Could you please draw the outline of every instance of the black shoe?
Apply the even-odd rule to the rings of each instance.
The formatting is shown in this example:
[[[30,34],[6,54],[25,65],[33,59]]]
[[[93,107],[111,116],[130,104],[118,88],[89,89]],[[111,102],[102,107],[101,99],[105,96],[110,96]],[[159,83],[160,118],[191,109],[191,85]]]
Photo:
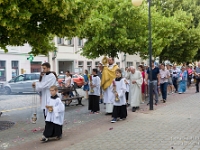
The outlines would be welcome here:
[[[107,113],[104,115],[112,115],[112,113]]]
[[[4,113],[0,112],[0,118],[1,116],[1,115]]]
[[[154,104],[157,105],[157,102]]]
[[[147,105],[148,107],[149,103],[147,103]]]
[[[43,142],[47,142],[48,140],[48,138],[45,138],[45,137],[40,140]]]
[[[199,93],[199,91],[194,92],[197,93]]]
[[[132,112],[135,112],[136,111],[136,107],[132,107]]]
[[[163,103],[167,102],[165,101],[167,100],[163,99]]]

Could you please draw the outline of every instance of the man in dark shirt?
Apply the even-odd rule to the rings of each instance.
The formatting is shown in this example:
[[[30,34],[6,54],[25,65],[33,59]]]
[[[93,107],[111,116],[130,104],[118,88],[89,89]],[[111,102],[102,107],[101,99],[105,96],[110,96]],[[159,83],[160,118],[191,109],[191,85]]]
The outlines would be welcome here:
[[[157,105],[158,101],[158,95],[159,97],[158,92],[158,85],[160,85],[160,73],[159,68],[154,65],[154,60],[152,60],[152,79],[153,89],[155,96],[155,105]],[[146,82],[150,80],[149,76],[150,72],[149,68],[148,68],[146,73],[145,76],[145,80],[146,78],[145,84],[148,84],[149,86],[149,81],[148,83]],[[148,102],[147,106],[149,104]]]

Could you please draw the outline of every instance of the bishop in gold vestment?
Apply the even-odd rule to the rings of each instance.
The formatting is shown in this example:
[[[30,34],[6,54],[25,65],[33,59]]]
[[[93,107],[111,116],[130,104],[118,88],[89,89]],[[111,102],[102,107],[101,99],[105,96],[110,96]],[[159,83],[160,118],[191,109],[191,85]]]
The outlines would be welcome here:
[[[115,72],[118,68],[118,67],[115,63],[114,65],[114,60],[113,58],[109,58],[108,61],[109,65],[108,65],[104,63],[104,68],[102,73],[102,77],[101,86],[103,91],[104,103],[106,103],[106,113],[112,113],[113,109],[113,103],[115,99],[115,96],[113,90],[113,83],[112,83],[113,81],[116,77],[116,72]]]

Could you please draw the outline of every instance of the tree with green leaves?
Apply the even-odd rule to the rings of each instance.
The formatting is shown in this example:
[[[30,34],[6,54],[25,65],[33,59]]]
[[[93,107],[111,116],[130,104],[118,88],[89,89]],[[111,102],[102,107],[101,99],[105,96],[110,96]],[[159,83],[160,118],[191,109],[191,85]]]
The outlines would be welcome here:
[[[88,58],[94,58],[98,57],[102,55],[108,55],[113,57],[117,56],[119,52],[123,52],[128,54],[132,54],[139,53],[142,58],[148,58],[148,14],[147,5],[144,1],[143,6],[137,7],[132,6],[131,1],[127,0],[121,1],[122,0],[111,1],[101,0],[97,5],[97,9],[93,10],[90,18],[86,19],[85,25],[81,27],[80,37],[88,39],[81,53]],[[192,14],[183,10],[181,10],[182,6],[181,2],[172,0],[163,0],[166,2],[158,4],[162,1],[154,0],[152,8],[152,48],[154,57],[160,56],[163,60],[167,59],[174,62],[178,62],[191,60],[197,52],[198,46],[200,44],[199,37],[199,28],[193,27],[194,18]]]
[[[62,37],[66,36],[75,36],[77,31],[84,21],[90,14],[91,11],[94,6],[96,0],[41,0],[43,1],[35,0],[0,0],[0,48],[4,49],[6,53],[7,51],[6,46],[20,46],[28,42],[32,47],[31,53],[35,55],[42,54],[47,55],[50,50],[55,50],[54,44],[52,40],[55,35]]]

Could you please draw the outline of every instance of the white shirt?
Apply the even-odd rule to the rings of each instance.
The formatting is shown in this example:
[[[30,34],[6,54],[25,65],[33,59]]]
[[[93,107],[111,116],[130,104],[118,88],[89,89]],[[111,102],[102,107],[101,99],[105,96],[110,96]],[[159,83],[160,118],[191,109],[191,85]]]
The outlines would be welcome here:
[[[100,96],[100,82],[101,82],[100,78],[96,75],[94,76],[92,76],[92,83],[95,87],[93,88],[94,92],[95,93],[91,93],[91,86],[90,88],[89,95],[93,95]],[[90,87],[90,83],[91,81],[89,81],[89,85]]]
[[[59,97],[58,97],[55,99],[50,97],[47,105],[49,106],[53,106],[53,112],[49,112],[48,110],[44,111],[47,112],[46,121],[51,122],[55,123],[53,124],[63,125],[64,119],[65,106],[64,105]]]
[[[177,78],[178,77],[178,73],[181,71],[177,68],[176,69],[172,69],[172,77],[176,77]]]

